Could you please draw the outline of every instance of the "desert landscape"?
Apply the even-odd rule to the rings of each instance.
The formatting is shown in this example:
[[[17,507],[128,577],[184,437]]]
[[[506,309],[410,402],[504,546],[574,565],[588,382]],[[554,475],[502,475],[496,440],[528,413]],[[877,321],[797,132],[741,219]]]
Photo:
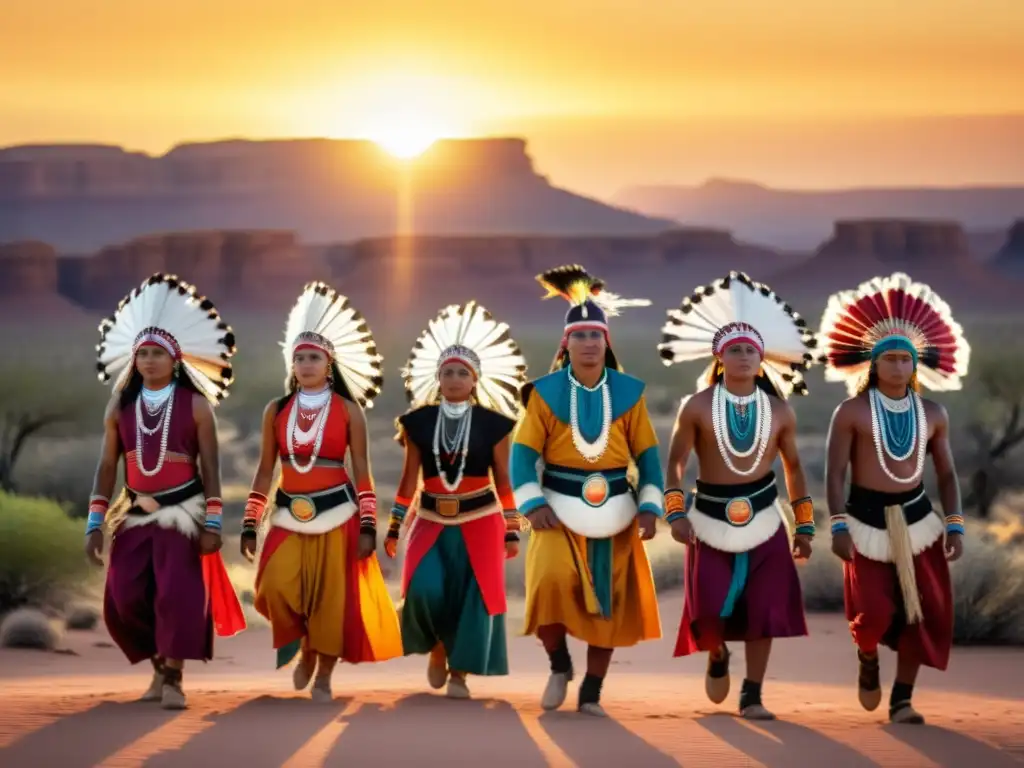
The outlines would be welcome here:
[[[481,0],[474,5],[387,0],[363,5],[236,0],[82,4],[40,0],[5,9],[0,102],[0,767],[220,766],[233,759],[255,768],[475,764],[502,766],[999,766],[1024,764],[1024,377],[1024,201],[1022,12],[996,0],[934,3],[596,3]],[[776,721],[756,724],[735,716],[744,652],[736,646],[731,697],[716,707],[704,695],[705,657],[671,657],[682,608],[684,552],[663,522],[647,549],[660,600],[662,638],[617,652],[604,691],[608,720],[575,713],[575,683],[563,711],[542,714],[538,701],[549,667],[536,639],[522,636],[524,557],[506,562],[511,675],[469,680],[472,701],[449,700],[428,688],[422,656],[336,670],[334,703],[319,706],[291,689],[291,669],[275,670],[269,627],[253,607],[255,568],[239,553],[241,518],[258,459],[262,410],[284,392],[285,316],[307,282],[326,281],[364,314],[384,361],[384,389],[366,414],[382,529],[403,467],[393,422],[408,407],[400,372],[420,331],[443,306],[475,299],[509,326],[535,378],[547,372],[563,326],[564,301],[542,301],[539,272],[576,262],[621,296],[651,301],[611,319],[611,341],[626,371],[642,379],[663,455],[680,399],[692,392],[704,362],[666,368],[657,354],[666,313],[703,285],[737,270],[770,287],[816,330],[831,293],[898,271],[930,286],[948,303],[972,348],[963,389],[929,395],[946,408],[967,530],[965,557],[954,564],[954,651],[948,672],[923,671],[913,698],[927,726],[891,726],[884,707],[865,713],[856,700],[857,655],[845,620],[842,565],[832,552],[823,484],[826,432],[846,389],[809,370],[807,395],[795,399],[800,451],[819,525],[812,558],[798,567],[811,636],[776,643],[763,696]],[[179,713],[136,702],[150,670],[128,667],[101,620],[104,569],[86,563],[82,539],[110,389],[97,381],[98,326],[125,295],[156,272],[192,282],[235,331],[234,384],[216,411],[223,485],[225,561],[249,622],[246,632],[218,641],[215,660],[186,668],[190,708]],[[379,538],[377,556],[396,603],[405,550],[388,559]],[[882,682],[887,696],[896,662],[883,653]],[[936,479],[928,467],[925,488],[936,499]]]

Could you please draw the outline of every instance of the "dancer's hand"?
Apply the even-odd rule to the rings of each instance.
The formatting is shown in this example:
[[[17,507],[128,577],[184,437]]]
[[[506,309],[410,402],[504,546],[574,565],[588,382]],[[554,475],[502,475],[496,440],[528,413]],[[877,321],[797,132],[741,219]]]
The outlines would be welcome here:
[[[809,559],[812,553],[812,537],[800,534],[795,534],[793,541],[793,548],[792,553],[795,560],[800,561]]]
[[[253,562],[255,559],[255,555],[257,547],[257,537],[253,535],[242,535],[240,539],[240,552],[248,561]]]
[[[946,538],[946,557],[949,562],[954,562],[962,557],[964,549],[963,535],[959,533],[949,533]]]
[[[104,542],[104,538],[102,530],[97,530],[87,534],[85,544],[85,551],[87,558],[91,564],[101,568],[104,564],[101,557],[103,550]]]
[[[200,535],[199,542],[199,546],[201,554],[206,555],[214,554],[220,550],[222,546],[222,538],[220,534],[209,530],[203,530]]]
[[[359,559],[366,559],[375,553],[375,537],[371,534],[361,533],[358,542],[358,555]]]
[[[385,539],[384,546],[385,552],[389,558],[395,558],[397,553],[398,545],[398,537],[389,536]]]
[[[506,559],[513,559],[519,554],[519,542],[513,540],[511,541],[505,541],[505,547]]]
[[[678,542],[688,545],[693,544],[696,540],[695,532],[692,524],[688,517],[675,519],[671,524],[672,538]]]
[[[547,530],[557,528],[560,524],[557,517],[552,509],[549,505],[545,504],[538,507],[528,515],[526,517],[531,527],[535,530]]]
[[[637,518],[640,538],[645,541],[653,539],[657,530],[657,516],[653,513],[644,511],[638,514]]]
[[[832,535],[832,552],[845,562],[852,562],[854,555],[855,549],[852,537],[848,531],[838,531]]]

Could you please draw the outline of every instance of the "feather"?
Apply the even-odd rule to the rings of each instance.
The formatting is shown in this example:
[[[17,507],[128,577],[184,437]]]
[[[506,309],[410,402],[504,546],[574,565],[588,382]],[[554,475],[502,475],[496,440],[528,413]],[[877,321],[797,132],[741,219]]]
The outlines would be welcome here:
[[[479,358],[481,370],[477,386],[477,398],[480,405],[516,418],[520,408],[519,389],[526,380],[527,363],[520,348],[510,335],[508,325],[495,319],[488,310],[474,300],[460,305],[450,305],[442,309],[419,336],[401,373],[404,381],[407,398],[413,407],[436,402],[440,393],[437,370],[443,352],[450,347],[458,345],[471,349]]]
[[[651,302],[646,299],[625,299],[617,294],[606,291],[604,281],[589,274],[584,267],[578,264],[556,267],[536,276],[536,280],[548,291],[541,299],[548,299],[559,295],[574,306],[581,305],[589,299],[599,306],[609,316],[617,316],[621,308],[632,307],[650,306]]]
[[[960,389],[969,366],[971,350],[960,325],[953,318],[949,305],[926,284],[914,282],[906,273],[897,272],[889,276],[872,278],[852,290],[841,291],[829,297],[819,330],[826,380],[845,384],[851,396],[858,391],[870,373],[872,350],[876,342],[889,335],[897,334],[907,337],[918,352],[918,379],[922,386],[937,391],[951,391]]]
[[[353,397],[363,408],[371,408],[373,399],[380,393],[383,382],[383,358],[378,352],[374,338],[363,315],[351,305],[348,298],[322,282],[309,282],[288,315],[283,345],[286,371],[291,371],[293,354],[292,347],[300,333],[311,332],[321,335],[334,347],[333,358]]]
[[[764,341],[762,372],[783,397],[808,392],[802,374],[816,361],[812,351],[818,345],[815,335],[808,330],[804,320],[766,285],[753,281],[746,273],[735,272],[697,289],[680,303],[679,308],[667,311],[668,321],[662,326],[662,340],[658,347],[660,357],[665,365],[714,357],[713,341],[720,329],[732,323],[746,323],[755,329]],[[707,387],[708,375],[718,363],[714,359],[697,380],[697,389]]]
[[[181,351],[182,368],[202,394],[215,405],[226,396],[233,381],[233,373],[230,359],[236,352],[234,333],[222,319],[210,300],[198,294],[195,287],[173,275],[156,272],[121,300],[115,313],[99,325],[100,342],[97,346],[97,370],[100,381],[107,382],[113,378],[115,389],[121,389],[131,376],[136,338],[143,329],[157,327],[173,336]]]

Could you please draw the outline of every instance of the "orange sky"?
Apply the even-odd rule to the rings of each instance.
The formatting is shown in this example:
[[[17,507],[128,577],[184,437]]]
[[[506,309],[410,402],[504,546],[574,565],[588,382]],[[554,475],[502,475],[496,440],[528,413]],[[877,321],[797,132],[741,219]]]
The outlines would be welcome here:
[[[173,0],[34,0],[22,4],[4,0],[0,41],[0,145],[44,141],[99,141],[160,153],[178,141],[235,136],[373,135],[389,124],[418,120],[450,135],[526,135],[542,170],[558,181],[605,194],[630,181],[693,181],[714,169],[681,166],[666,178],[665,157],[688,151],[681,135],[706,137],[784,121],[795,145],[801,131],[828,137],[827,120],[853,121],[921,115],[1024,114],[1024,3],[1019,0],[788,0],[658,0],[641,4],[619,0],[431,0]],[[828,184],[829,176],[767,165],[756,158],[734,172],[781,184]],[[1024,172],[995,158],[959,169],[948,180],[1013,181],[1001,177]],[[902,182],[884,169],[868,174],[841,173],[833,183]],[[566,160],[582,142],[597,154]],[[609,161],[606,174],[592,167]]]

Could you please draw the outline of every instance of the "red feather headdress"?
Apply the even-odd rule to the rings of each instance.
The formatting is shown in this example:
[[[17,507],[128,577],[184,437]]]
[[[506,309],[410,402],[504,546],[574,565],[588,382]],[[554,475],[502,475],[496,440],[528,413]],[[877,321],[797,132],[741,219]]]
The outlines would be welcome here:
[[[905,273],[895,273],[887,277],[876,277],[853,290],[839,292],[829,298],[821,323],[819,335],[828,381],[845,383],[852,397],[859,390],[869,374],[875,346],[891,337],[904,337],[916,352],[918,382],[932,391],[960,390],[969,365],[970,347],[959,324],[953,319],[949,306],[927,285],[915,282]]]

